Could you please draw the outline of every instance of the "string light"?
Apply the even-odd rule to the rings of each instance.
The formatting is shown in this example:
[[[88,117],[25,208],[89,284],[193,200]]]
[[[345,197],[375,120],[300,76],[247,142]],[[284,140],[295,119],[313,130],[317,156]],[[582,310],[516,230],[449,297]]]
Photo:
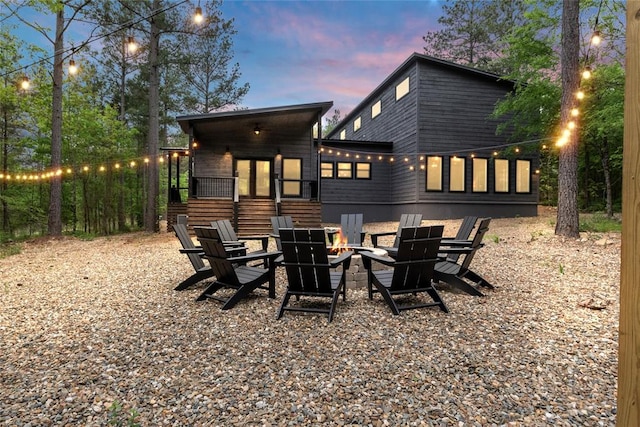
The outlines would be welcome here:
[[[203,22],[204,18],[204,17],[199,3],[195,10],[194,17],[194,21],[196,24],[200,24]]]
[[[601,44],[602,40],[601,34],[599,30],[595,30],[591,38],[591,44],[595,46],[597,46]]]
[[[129,34],[127,42],[127,47],[128,51],[130,54],[134,54],[137,51],[138,47],[137,43],[136,43],[134,38],[131,34],[130,36]]]
[[[68,71],[70,75],[76,75],[78,71],[78,68],[76,64],[74,59],[70,59],[69,64]]]
[[[20,84],[21,89],[26,91],[27,90],[28,90],[30,86],[30,82],[28,77],[25,73],[22,78]]]
[[[591,68],[588,66],[586,66],[582,73],[582,75],[583,79],[587,80],[591,78],[592,74]]]

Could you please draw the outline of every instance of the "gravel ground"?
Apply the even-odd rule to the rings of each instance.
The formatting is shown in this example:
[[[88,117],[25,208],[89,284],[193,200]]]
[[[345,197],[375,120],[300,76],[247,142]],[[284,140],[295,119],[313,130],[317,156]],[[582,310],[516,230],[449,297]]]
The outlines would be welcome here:
[[[447,314],[433,308],[407,311],[395,317],[379,296],[369,302],[363,289],[349,290],[346,303],[340,301],[332,324],[322,315],[287,313],[278,322],[275,318],[285,284],[284,272],[278,272],[278,299],[269,300],[263,290],[224,313],[216,301],[194,302],[202,286],[177,293],[172,288],[193,271],[172,233],[153,235],[139,233],[84,241],[68,238],[30,242],[19,254],[0,260],[1,293],[0,330],[0,426],[70,426],[139,425],[143,426],[314,425],[345,425],[522,426],[555,425],[591,426],[615,425],[620,234],[586,235],[574,242],[553,235],[554,214],[549,212],[536,218],[495,219],[474,262],[475,269],[498,286],[482,299],[443,289],[441,293],[451,312]],[[368,224],[368,231],[393,230],[397,223]],[[458,221],[444,221],[447,235],[454,233]]]

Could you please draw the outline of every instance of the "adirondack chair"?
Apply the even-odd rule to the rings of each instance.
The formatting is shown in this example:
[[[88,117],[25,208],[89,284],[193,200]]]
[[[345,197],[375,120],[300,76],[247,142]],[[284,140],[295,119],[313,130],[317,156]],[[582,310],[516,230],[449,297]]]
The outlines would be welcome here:
[[[225,246],[237,247],[238,246],[244,246],[244,240],[257,240],[261,241],[262,249],[265,253],[267,251],[269,235],[253,235],[238,237],[230,221],[226,219],[211,221],[211,227],[218,229],[221,237]]]
[[[476,216],[465,216],[463,219],[455,237],[442,237],[441,246],[457,246],[459,247],[470,246],[471,242],[469,238],[473,230],[478,219]],[[447,254],[440,254],[439,256],[453,262],[457,262],[461,254],[457,253],[451,252]]]
[[[281,250],[281,247],[279,231],[282,228],[294,228],[293,220],[291,216],[273,216],[270,218],[273,232],[272,236],[275,240],[277,250]]]
[[[273,252],[267,253],[263,252],[237,257],[230,257],[217,229],[205,227],[195,227],[194,229],[197,237],[216,277],[215,281],[198,297],[197,301],[209,298],[223,302],[222,310],[230,309],[242,299],[257,288],[267,289],[269,298],[275,298],[275,266],[273,261],[281,252]],[[223,288],[229,288],[237,290],[229,297],[220,297],[214,293]],[[244,264],[258,259],[263,260],[265,267],[248,266]]]
[[[448,309],[434,286],[433,280],[434,274],[434,267],[438,260],[437,255],[444,226],[432,226],[430,227],[406,227],[402,229],[396,259],[379,256],[367,251],[360,252],[368,275],[368,291],[369,299],[373,299],[374,290],[380,293],[395,315],[404,310],[435,306],[439,307],[443,312],[448,312]],[[416,295],[420,293],[427,293],[434,302],[418,302],[411,304],[402,304],[395,297],[410,294]],[[391,267],[391,270],[373,270],[373,261]]]
[[[331,261],[328,256],[325,233],[324,229],[293,229],[281,228],[280,232],[283,260],[282,264],[285,268],[288,280],[287,288],[276,318],[280,319],[285,311],[295,311],[319,313],[328,313],[328,322],[332,321],[337,301],[341,292],[344,300],[346,300],[346,272],[349,268],[352,252],[347,251]],[[289,305],[291,296],[295,296],[297,301],[301,297],[308,297],[329,298],[331,302],[328,308],[302,305]],[[335,270],[342,265],[342,271]]]
[[[363,214],[360,213],[356,214],[341,214],[341,226],[340,231],[342,235],[346,239],[349,246],[362,246],[366,234],[363,230]],[[332,244],[338,231],[327,232],[329,239],[329,243]]]
[[[183,281],[173,289],[179,291],[186,289],[195,284],[203,280],[213,277],[213,271],[210,266],[206,265],[203,260],[204,253],[201,247],[196,246],[190,236],[186,225],[182,224],[173,224],[174,231],[182,246],[180,252],[187,255],[195,271],[193,275]]]
[[[402,214],[399,223],[397,230],[393,231],[374,233],[371,234],[371,240],[374,247],[386,250],[390,257],[395,257],[397,254],[397,250],[399,243],[402,228],[409,227],[417,227],[421,225],[423,214]],[[395,235],[396,236],[391,247],[379,246],[378,242],[378,238],[382,236],[390,236]]]
[[[440,249],[440,253],[446,253],[448,257],[436,264],[435,269],[435,279],[439,281],[445,282],[471,295],[478,296],[485,296],[474,286],[482,286],[490,288],[495,288],[492,284],[469,268],[475,254],[483,245],[482,241],[486,232],[488,231],[491,218],[482,218],[469,245],[463,246],[456,245],[446,246],[446,242]],[[464,255],[462,262],[458,262],[458,258],[449,258],[450,254],[460,255]],[[469,284],[466,280],[473,282]]]

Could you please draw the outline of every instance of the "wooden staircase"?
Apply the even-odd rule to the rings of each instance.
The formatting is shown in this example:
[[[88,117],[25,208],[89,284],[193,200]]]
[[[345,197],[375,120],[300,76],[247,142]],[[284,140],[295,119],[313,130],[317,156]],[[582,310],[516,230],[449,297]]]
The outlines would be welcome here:
[[[251,235],[268,234],[272,233],[272,228],[270,218],[276,215],[275,200],[267,199],[242,199],[238,204],[238,235]]]

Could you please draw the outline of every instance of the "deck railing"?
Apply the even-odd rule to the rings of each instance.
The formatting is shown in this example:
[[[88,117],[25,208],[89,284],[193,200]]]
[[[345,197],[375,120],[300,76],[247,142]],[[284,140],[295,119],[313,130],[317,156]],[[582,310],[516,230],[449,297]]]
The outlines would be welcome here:
[[[234,185],[235,177],[193,177],[192,179],[192,192],[194,197],[199,198],[204,198],[208,197],[217,198],[223,198],[234,199]]]
[[[192,196],[198,198],[223,198],[237,200],[237,188],[238,180],[233,177],[194,177],[192,179]],[[300,180],[280,179],[276,178],[274,181],[276,187],[274,192],[277,203],[281,199],[291,199],[318,200],[318,188],[316,180]]]

